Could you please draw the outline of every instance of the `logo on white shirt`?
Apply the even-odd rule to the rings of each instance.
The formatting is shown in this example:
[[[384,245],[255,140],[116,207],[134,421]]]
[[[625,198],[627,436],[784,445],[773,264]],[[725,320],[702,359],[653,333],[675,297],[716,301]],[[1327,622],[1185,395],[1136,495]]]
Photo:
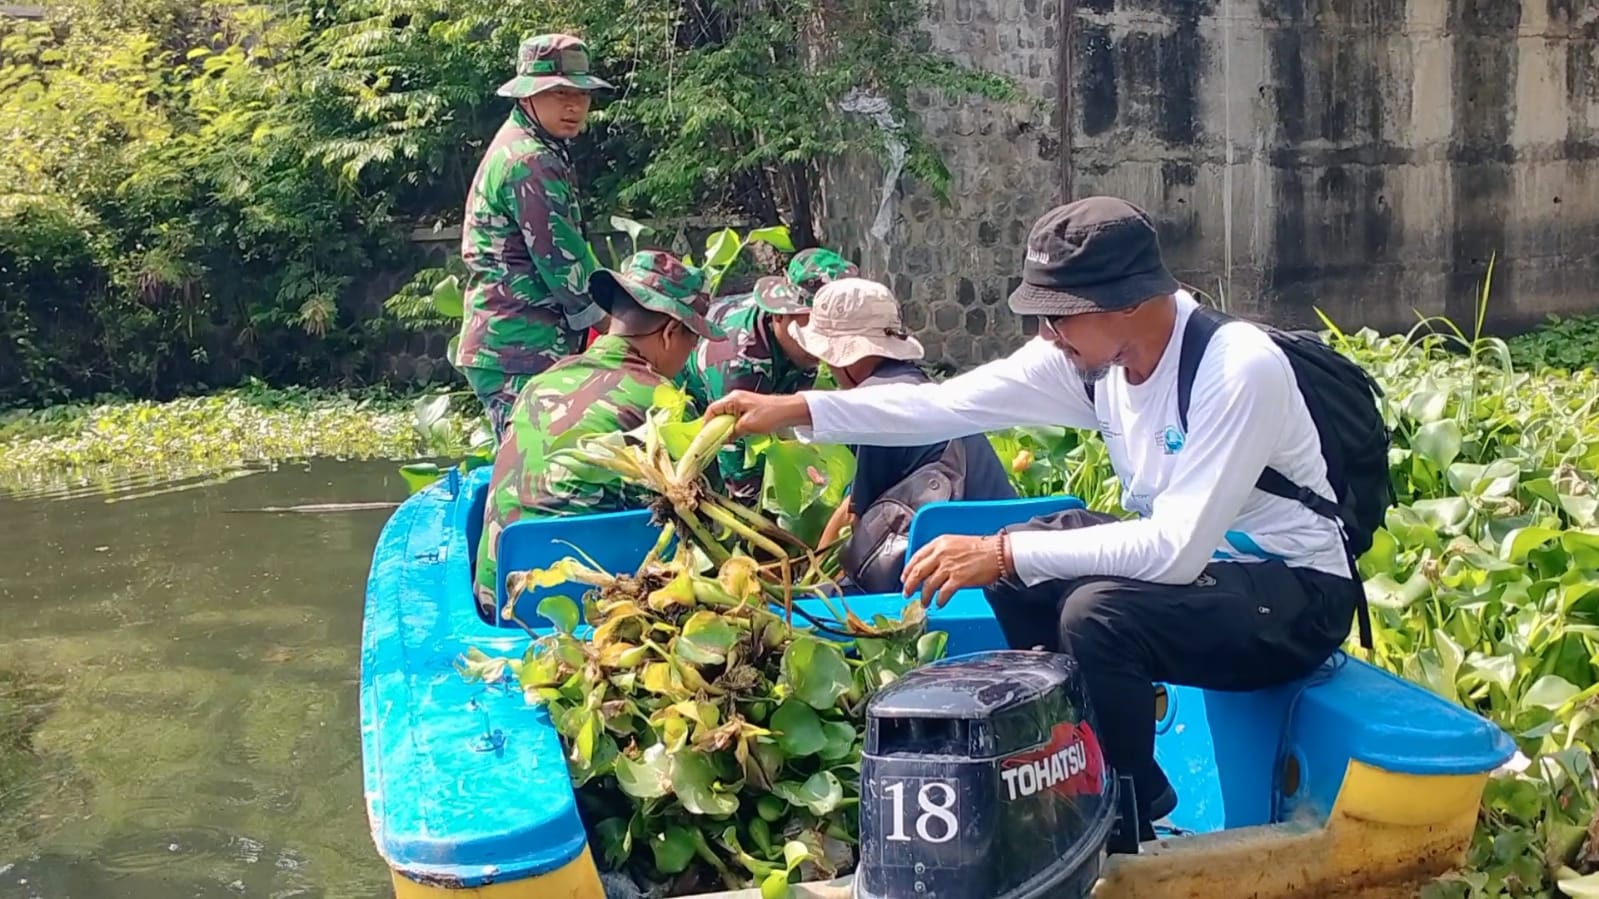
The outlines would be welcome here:
[[[1166,455],[1174,455],[1182,449],[1185,443],[1185,434],[1174,426],[1167,426],[1158,437],[1159,444]]]

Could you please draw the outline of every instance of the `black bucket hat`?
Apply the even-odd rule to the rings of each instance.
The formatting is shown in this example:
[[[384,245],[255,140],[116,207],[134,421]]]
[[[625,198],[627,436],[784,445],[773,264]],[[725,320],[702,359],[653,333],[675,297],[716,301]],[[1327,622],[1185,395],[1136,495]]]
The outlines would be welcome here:
[[[1180,285],[1164,265],[1154,222],[1144,210],[1122,199],[1096,195],[1053,208],[1036,222],[1028,237],[1021,284],[1011,294],[1007,305],[1017,314],[1053,318],[1084,313],[1126,309],[1155,296],[1176,292]]]

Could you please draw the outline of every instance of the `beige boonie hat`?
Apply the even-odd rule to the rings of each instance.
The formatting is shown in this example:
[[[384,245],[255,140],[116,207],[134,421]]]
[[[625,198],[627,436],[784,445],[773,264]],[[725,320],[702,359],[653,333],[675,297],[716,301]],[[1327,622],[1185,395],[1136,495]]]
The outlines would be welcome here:
[[[923,359],[924,347],[904,328],[898,300],[887,286],[867,279],[852,277],[829,282],[817,291],[812,302],[809,321],[803,327],[791,324],[790,333],[807,353],[834,367],[844,367],[871,355],[905,361]]]

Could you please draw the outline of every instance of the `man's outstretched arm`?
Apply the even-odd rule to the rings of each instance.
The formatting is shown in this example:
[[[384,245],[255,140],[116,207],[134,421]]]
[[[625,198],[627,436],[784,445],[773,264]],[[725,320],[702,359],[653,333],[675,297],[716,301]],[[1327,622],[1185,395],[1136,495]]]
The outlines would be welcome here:
[[[737,433],[768,433],[793,427],[802,439],[829,444],[846,443],[882,446],[914,446],[1022,425],[1056,425],[1078,428],[1095,428],[1096,419],[1082,382],[1062,352],[1043,340],[1033,339],[1012,354],[941,383],[889,384],[835,391],[807,391],[788,397],[763,397],[736,392],[710,406],[707,415],[739,414]]]

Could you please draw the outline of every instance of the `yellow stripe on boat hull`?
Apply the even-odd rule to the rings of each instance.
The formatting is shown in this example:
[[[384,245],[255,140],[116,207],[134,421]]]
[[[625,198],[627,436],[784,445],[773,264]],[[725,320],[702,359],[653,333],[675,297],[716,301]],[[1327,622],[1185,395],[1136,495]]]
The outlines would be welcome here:
[[[1351,760],[1334,808],[1324,826],[1297,826],[1293,822],[1242,828],[1145,843],[1139,856],[1113,855],[1092,895],[1097,899],[1196,899],[1221,896],[1272,899],[1277,897],[1375,895],[1406,887],[1412,896],[1417,886],[1462,864],[1470,843],[1488,774],[1422,776],[1392,773]]]
[[[1488,774],[1421,776],[1388,772],[1352,760],[1332,813],[1324,825],[1285,823],[1233,829],[1145,843],[1139,856],[1112,855],[1092,895],[1097,899],[1206,899],[1220,896],[1259,899],[1298,896],[1343,896],[1412,895],[1419,885],[1460,865],[1470,844]],[[469,888],[424,885],[393,872],[396,899],[603,899],[603,889],[588,849],[563,868],[534,878]],[[816,886],[800,895],[825,892]]]
[[[453,887],[423,884],[409,878],[397,870],[391,870],[396,899],[605,899],[597,869],[589,850],[586,846],[581,853],[565,866],[535,877],[475,887]]]

